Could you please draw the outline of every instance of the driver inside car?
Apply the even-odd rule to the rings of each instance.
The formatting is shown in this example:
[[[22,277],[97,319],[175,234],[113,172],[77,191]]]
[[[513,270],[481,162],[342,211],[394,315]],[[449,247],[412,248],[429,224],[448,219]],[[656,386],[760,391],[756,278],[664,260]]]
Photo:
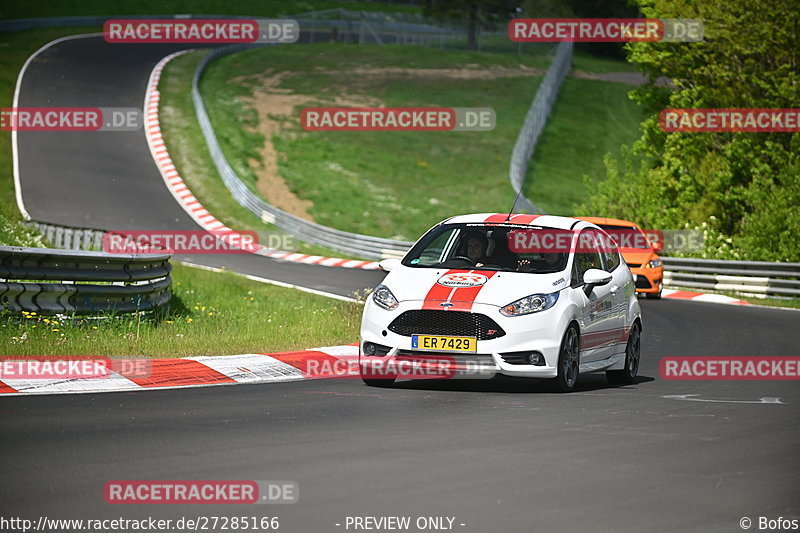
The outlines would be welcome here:
[[[466,257],[473,262],[476,267],[484,266],[488,261],[486,253],[488,242],[486,237],[482,232],[472,231],[466,234],[467,247],[466,248]]]

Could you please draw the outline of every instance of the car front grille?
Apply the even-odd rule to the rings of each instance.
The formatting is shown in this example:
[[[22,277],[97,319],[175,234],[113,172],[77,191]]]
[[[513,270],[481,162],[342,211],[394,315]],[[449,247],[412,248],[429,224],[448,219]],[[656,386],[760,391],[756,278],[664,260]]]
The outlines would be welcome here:
[[[637,288],[644,289],[648,289],[652,288],[652,286],[648,279],[644,276],[639,275],[635,283],[635,287]]]
[[[402,336],[411,336],[417,334],[460,336],[475,337],[479,340],[490,340],[504,336],[505,332],[495,321],[483,314],[457,311],[423,310],[411,310],[403,313],[394,320],[387,328],[391,331]]]
[[[512,352],[508,353],[501,353],[500,355],[504,362],[514,365],[525,365],[530,364],[528,360],[528,354],[531,352]]]
[[[640,268],[642,265],[643,264],[631,263],[627,263],[627,266],[632,269],[636,268]]]

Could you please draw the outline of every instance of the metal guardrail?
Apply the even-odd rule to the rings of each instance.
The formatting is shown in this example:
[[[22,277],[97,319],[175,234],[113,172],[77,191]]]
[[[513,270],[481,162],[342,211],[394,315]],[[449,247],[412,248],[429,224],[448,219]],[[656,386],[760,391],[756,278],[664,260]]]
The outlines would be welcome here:
[[[513,191],[519,195],[515,208],[521,205],[522,209],[535,213],[543,212],[521,193],[525,183],[528,164],[541,134],[563,81],[571,65],[573,49],[573,42],[562,42],[557,46],[555,56],[542,82],[538,88],[533,101],[526,115],[524,123],[513,148],[510,162],[509,177]]]
[[[254,48],[254,45],[233,45],[216,49],[205,56],[196,69],[193,81],[192,96],[198,121],[215,165],[224,183],[238,203],[266,222],[271,223],[300,240],[328,247],[337,251],[370,259],[393,257],[403,254],[413,243],[409,241],[402,241],[347,232],[320,225],[295,216],[265,202],[240,179],[226,159],[217,139],[199,91],[199,80],[210,62],[222,56]],[[519,192],[524,182],[527,161],[537,141],[564,77],[571,64],[572,43],[561,43],[529,110],[512,154],[510,176],[515,192]],[[536,212],[541,211],[523,196],[520,200],[524,209]]]
[[[234,45],[217,49],[206,55],[196,69],[193,81],[192,96],[200,126],[215,165],[223,181],[237,202],[266,222],[270,223],[303,241],[324,246],[345,253],[371,259],[378,259],[389,256],[396,256],[408,250],[414,242],[389,239],[346,232],[314,223],[291,214],[267,203],[247,187],[243,181],[238,177],[226,159],[217,139],[198,89],[199,80],[208,63],[216,58],[243,50],[252,49],[252,45]]]
[[[82,228],[78,228],[56,225],[31,221],[26,225],[36,228],[42,235],[49,245],[55,248],[73,250],[101,250],[103,245],[103,238],[106,232],[101,230]]]
[[[61,250],[0,246],[0,309],[13,313],[25,311],[46,315],[66,314],[89,315],[110,311],[123,312],[150,311],[169,302],[171,297],[170,256],[166,254],[133,255],[129,254],[110,254],[73,250]]]
[[[664,285],[671,288],[694,288],[727,292],[733,292],[745,295],[759,296],[800,297],[800,263],[778,263],[755,261],[739,261],[668,257],[662,257],[665,269],[664,278]]]

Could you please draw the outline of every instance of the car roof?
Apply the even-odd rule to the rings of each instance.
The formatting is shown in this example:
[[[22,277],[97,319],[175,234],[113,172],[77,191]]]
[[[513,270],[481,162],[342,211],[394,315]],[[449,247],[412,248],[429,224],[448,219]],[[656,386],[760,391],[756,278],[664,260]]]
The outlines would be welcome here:
[[[599,226],[604,225],[611,225],[628,227],[640,229],[641,226],[633,222],[625,220],[603,217],[575,217],[579,219]]]
[[[590,225],[583,221],[576,218],[548,215],[514,214],[510,215],[507,213],[475,213],[455,216],[445,220],[441,223],[459,223],[516,224],[545,227],[559,229],[581,229]]]

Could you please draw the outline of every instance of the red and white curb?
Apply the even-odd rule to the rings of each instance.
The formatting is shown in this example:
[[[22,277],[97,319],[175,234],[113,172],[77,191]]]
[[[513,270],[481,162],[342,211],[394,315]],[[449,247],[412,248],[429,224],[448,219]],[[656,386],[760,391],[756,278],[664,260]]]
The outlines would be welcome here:
[[[353,363],[357,362],[358,345],[345,345],[281,353],[158,359],[148,359],[146,367],[148,371],[140,376],[124,376],[109,369],[108,374],[104,377],[51,379],[11,378],[3,377],[0,381],[0,395],[31,395],[117,392],[159,389],[167,389],[221,385],[270,383],[317,379],[352,377],[358,376],[357,368]],[[10,361],[14,356],[7,356]]]
[[[355,377],[359,374],[355,365],[358,355],[358,344],[353,344],[279,353],[158,359],[147,359],[147,374],[142,376],[124,376],[110,369],[107,376],[100,378],[31,379],[0,377],[0,395],[65,394],[132,391],[151,389],[166,389],[222,385],[284,382],[315,379]],[[727,296],[669,289],[663,289],[662,298],[726,304],[750,305],[750,303]],[[5,358],[13,361],[13,355]]]
[[[204,208],[197,198],[193,195],[177,170],[168,152],[161,132],[158,114],[160,96],[158,85],[162,71],[167,63],[173,59],[191,51],[183,50],[169,55],[161,59],[152,71],[148,83],[144,104],[146,138],[153,158],[169,191],[186,213],[204,229],[218,234],[220,239],[226,239],[225,233],[235,234],[235,231],[227,227]],[[301,263],[334,267],[368,269],[374,270],[379,268],[377,262],[316,256],[273,249],[258,245],[258,250],[254,253],[277,259]]]
[[[663,289],[661,298],[704,302],[730,304],[741,305],[750,305],[749,302],[723,295],[702,293],[689,291],[668,289]]]

